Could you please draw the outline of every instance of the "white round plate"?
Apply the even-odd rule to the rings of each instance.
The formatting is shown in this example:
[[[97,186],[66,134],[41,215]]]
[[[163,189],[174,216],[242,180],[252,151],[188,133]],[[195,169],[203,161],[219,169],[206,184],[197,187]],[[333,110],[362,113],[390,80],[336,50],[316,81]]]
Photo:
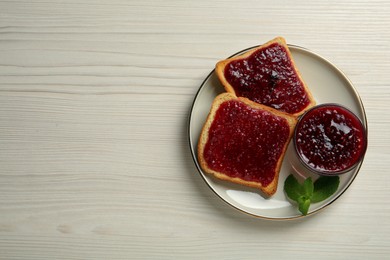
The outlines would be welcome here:
[[[216,96],[225,91],[213,70],[207,77],[202,84],[196,95],[190,112],[189,123],[189,137],[190,147],[195,164],[202,177],[208,185],[220,198],[233,207],[245,213],[262,218],[279,220],[299,218],[303,216],[298,210],[296,205],[291,204],[287,199],[284,192],[284,182],[288,175],[294,171],[291,162],[293,158],[292,142],[291,141],[284,159],[280,174],[277,192],[270,198],[265,198],[257,190],[243,186],[219,180],[203,172],[199,165],[197,157],[197,147],[198,139],[211,107],[212,102]],[[361,120],[367,130],[367,120],[362,102],[356,90],[346,76],[336,67],[324,58],[313,52],[301,47],[289,45],[289,47],[297,67],[316,100],[317,104],[326,103],[338,103],[348,108],[358,116]],[[352,170],[340,176],[340,184],[336,193],[325,201],[317,203],[311,205],[307,216],[317,212],[332,203],[346,191],[357,175],[363,161],[363,159],[358,166]],[[255,46],[244,50],[237,53],[231,56],[237,56],[258,46]]]

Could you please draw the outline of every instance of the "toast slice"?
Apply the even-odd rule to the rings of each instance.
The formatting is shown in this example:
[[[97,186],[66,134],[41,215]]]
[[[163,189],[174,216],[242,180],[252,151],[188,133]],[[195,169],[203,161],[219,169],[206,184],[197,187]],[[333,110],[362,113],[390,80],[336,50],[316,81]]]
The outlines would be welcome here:
[[[240,97],[245,97],[255,102],[269,106],[281,111],[297,116],[302,114],[311,107],[315,105],[315,101],[296,66],[292,56],[284,38],[278,37],[241,55],[220,61],[216,65],[216,73],[226,91]]]
[[[283,159],[289,142],[293,133],[297,120],[294,116],[254,102],[246,98],[237,97],[229,93],[224,93],[217,96],[214,100],[210,111],[201,133],[198,144],[198,160],[203,171],[220,179],[247,186],[260,189],[264,195],[269,196],[273,195],[277,189],[279,174]]]

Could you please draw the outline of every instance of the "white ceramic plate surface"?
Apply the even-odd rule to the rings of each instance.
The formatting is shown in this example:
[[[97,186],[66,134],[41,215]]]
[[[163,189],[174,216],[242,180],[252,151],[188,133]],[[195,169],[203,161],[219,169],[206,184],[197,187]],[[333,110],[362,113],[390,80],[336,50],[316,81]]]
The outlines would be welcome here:
[[[219,180],[203,172],[199,165],[197,158],[197,147],[198,139],[211,107],[212,102],[216,96],[225,91],[213,70],[204,81],[196,95],[190,112],[189,123],[189,137],[190,147],[196,167],[207,184],[221,199],[233,207],[245,213],[258,217],[269,219],[281,220],[298,218],[302,217],[296,206],[288,201],[283,190],[285,178],[296,169],[296,160],[291,141],[284,159],[280,174],[277,192],[270,198],[265,198],[255,189]],[[348,108],[360,118],[367,130],[367,120],[362,102],[357,92],[350,81],[341,71],[328,61],[317,54],[304,48],[296,46],[289,45],[290,50],[297,67],[316,100],[317,104],[328,103],[338,103]],[[363,161],[363,159],[358,166],[352,170],[340,176],[340,183],[339,188],[335,194],[326,200],[315,204],[311,205],[307,216],[317,212],[332,203],[346,191],[353,181],[358,173]],[[252,47],[235,54],[233,56],[239,55],[255,47]],[[311,176],[315,179],[317,176]]]

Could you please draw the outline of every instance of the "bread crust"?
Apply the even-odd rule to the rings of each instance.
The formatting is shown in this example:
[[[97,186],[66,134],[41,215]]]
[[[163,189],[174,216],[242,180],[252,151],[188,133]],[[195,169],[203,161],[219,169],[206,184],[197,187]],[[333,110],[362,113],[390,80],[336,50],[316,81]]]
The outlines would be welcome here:
[[[276,192],[278,183],[280,169],[289,143],[291,139],[297,120],[295,117],[290,114],[276,110],[272,108],[252,101],[243,97],[237,97],[230,93],[222,93],[215,98],[213,102],[207,119],[202,129],[198,144],[198,160],[200,165],[204,172],[210,174],[219,179],[239,184],[250,187],[256,188],[263,192],[264,195],[271,196]],[[274,115],[284,118],[287,120],[289,127],[289,136],[282,150],[281,156],[279,158],[276,165],[274,178],[271,183],[264,187],[260,182],[247,181],[237,177],[233,178],[228,176],[223,173],[210,169],[204,157],[204,149],[209,137],[209,130],[215,117],[217,111],[221,104],[230,100],[237,100],[253,108],[270,112]]]
[[[224,73],[226,66],[231,62],[235,60],[239,60],[244,59],[248,57],[258,50],[265,48],[275,43],[277,43],[284,47],[291,62],[294,70],[298,76],[299,79],[302,83],[309,100],[309,104],[305,108],[298,112],[292,114],[293,116],[298,117],[316,104],[315,100],[309,89],[303,79],[299,71],[296,66],[295,62],[288,47],[284,38],[279,36],[270,41],[247,52],[241,55],[223,60],[220,61],[216,64],[215,71],[219,79],[227,92],[238,96],[233,87],[227,80]]]

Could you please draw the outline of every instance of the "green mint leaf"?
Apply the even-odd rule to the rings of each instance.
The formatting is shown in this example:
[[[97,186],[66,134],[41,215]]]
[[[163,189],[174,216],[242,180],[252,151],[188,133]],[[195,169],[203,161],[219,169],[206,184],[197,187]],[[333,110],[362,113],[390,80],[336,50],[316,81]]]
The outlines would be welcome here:
[[[298,202],[299,198],[304,195],[305,195],[305,193],[302,186],[298,182],[296,178],[295,178],[293,174],[290,174],[286,179],[284,185],[284,189],[286,194],[291,200],[296,201]]]
[[[313,194],[314,190],[314,187],[312,179],[310,177],[304,180],[303,184],[300,184],[293,174],[291,174],[285,179],[284,189],[287,196],[288,197],[292,200],[297,202],[299,211],[304,215],[307,215],[311,202],[311,198]]]
[[[314,183],[314,187],[313,194],[311,198],[311,202],[314,203],[322,201],[328,198],[336,192],[339,186],[340,181],[339,176],[320,176]]]
[[[306,178],[303,184],[303,188],[305,196],[310,199],[312,197],[314,189],[313,181],[312,181],[311,177],[307,178]]]
[[[329,197],[337,191],[340,181],[338,176],[333,176],[329,177],[323,176],[319,177],[313,184],[312,177],[307,177],[301,185],[292,173],[286,179],[284,185],[284,189],[287,197],[296,202],[297,202],[299,211],[304,215],[307,215],[310,207],[310,204],[322,201]]]
[[[303,215],[307,215],[310,205],[311,202],[310,199],[307,198],[303,200],[299,203],[299,210]]]

